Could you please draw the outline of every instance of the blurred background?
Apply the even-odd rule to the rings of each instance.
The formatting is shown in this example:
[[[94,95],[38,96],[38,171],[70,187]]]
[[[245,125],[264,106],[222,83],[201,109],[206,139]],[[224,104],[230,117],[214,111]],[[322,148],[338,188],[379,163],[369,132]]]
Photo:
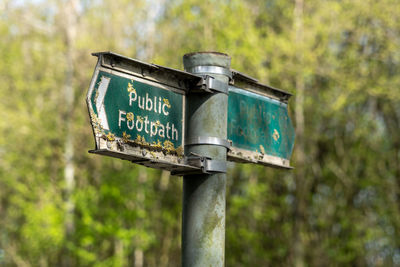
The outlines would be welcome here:
[[[224,1],[208,0],[0,0],[0,266],[180,266],[181,207],[182,177],[171,177],[169,173],[137,166],[123,160],[87,154],[94,144],[85,98],[96,62],[91,52],[110,51],[134,58],[182,70],[182,55],[196,51],[218,51],[228,53],[232,58],[232,68],[257,78],[262,82],[295,94],[289,102],[290,115],[296,128],[296,140],[292,163],[294,170],[286,171],[252,165],[230,164],[228,174],[226,232],[226,266],[400,266],[400,0],[325,0],[321,1],[241,0]]]

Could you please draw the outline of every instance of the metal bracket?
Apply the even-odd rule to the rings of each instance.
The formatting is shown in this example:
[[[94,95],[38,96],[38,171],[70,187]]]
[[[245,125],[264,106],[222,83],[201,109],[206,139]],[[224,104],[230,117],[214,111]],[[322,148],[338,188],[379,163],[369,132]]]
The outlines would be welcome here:
[[[210,93],[218,92],[221,93],[228,94],[228,84],[221,81],[213,77],[208,75],[204,75],[202,79],[195,85],[197,90],[204,91]]]
[[[181,176],[185,175],[206,174],[227,173],[227,162],[223,160],[214,160],[210,157],[204,156],[191,152],[189,156],[184,157],[185,161],[186,169],[184,168],[179,169],[175,170],[171,170],[171,175]]]
[[[227,165],[226,161],[218,160],[213,160],[209,157],[199,155],[192,153],[191,152],[191,156],[187,157],[186,158],[186,163],[191,166],[195,167],[200,168],[201,172],[206,174],[221,173],[226,173],[227,169]]]
[[[199,137],[189,138],[185,141],[185,145],[187,146],[192,145],[214,145],[226,147],[229,151],[232,143],[228,140],[216,137],[209,137],[197,136]]]

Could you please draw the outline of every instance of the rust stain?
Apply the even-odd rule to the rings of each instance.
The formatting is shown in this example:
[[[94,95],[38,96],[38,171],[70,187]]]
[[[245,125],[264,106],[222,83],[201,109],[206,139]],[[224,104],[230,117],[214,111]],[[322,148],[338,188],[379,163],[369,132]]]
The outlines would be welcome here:
[[[171,109],[171,105],[168,99],[164,98],[163,97],[163,101],[169,109],[170,107]]]
[[[132,83],[128,83],[128,86],[127,91],[130,93],[136,93],[136,91],[133,87],[133,84]]]
[[[105,135],[105,133],[102,127],[100,120],[96,114],[91,110],[90,111],[90,117],[92,125],[93,128],[96,135]]]
[[[162,145],[160,140],[157,140],[157,142],[153,142],[152,145],[152,147],[157,148],[162,148]]]
[[[184,153],[183,148],[182,146],[179,146],[176,150],[177,155],[180,157],[182,157]]]
[[[97,100],[99,96],[99,92],[97,89],[94,97],[94,103],[97,103]]]
[[[175,150],[173,143],[170,141],[166,140],[164,143],[164,147],[167,151],[169,153],[174,152],[172,151],[176,151]]]
[[[279,133],[275,128],[272,136],[275,141],[278,141],[280,137]]]
[[[109,132],[105,135],[104,130],[103,129],[101,137],[107,141],[108,148],[111,149],[111,143],[109,143],[117,140],[117,144],[121,151],[125,148],[121,145],[124,143],[131,146],[139,146],[145,149],[149,149],[145,153],[149,152],[154,158],[158,158],[155,152],[163,152],[165,156],[165,154],[177,155],[180,158],[182,158],[184,154],[184,151],[182,146],[175,148],[173,143],[171,141],[167,140],[163,143],[159,140],[150,143],[146,141],[145,137],[138,134],[135,140],[130,139],[131,135],[127,134],[125,131],[122,133],[122,137],[117,137],[114,133]],[[96,121],[97,116],[93,115],[93,121]],[[95,128],[96,132],[100,131],[96,128]]]
[[[145,139],[144,135],[143,137],[138,134],[136,139],[135,140],[136,143],[142,145],[149,145],[149,143],[145,141],[147,140]]]
[[[260,152],[263,154],[265,154],[265,148],[261,145],[258,147],[260,148]]]
[[[128,112],[126,116],[127,120],[129,121],[133,121],[134,119],[134,114],[132,112]]]
[[[115,135],[110,132],[106,135],[108,141],[114,141],[115,139]]]
[[[125,130],[123,133],[123,140],[125,143],[128,142],[131,136],[132,135],[126,134]]]

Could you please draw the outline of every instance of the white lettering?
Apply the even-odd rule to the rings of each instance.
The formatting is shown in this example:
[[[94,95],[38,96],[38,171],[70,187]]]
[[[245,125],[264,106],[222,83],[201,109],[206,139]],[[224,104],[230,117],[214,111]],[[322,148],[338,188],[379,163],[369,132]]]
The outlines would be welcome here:
[[[138,107],[144,110],[145,100],[145,98],[140,96],[137,98],[139,98],[138,103]],[[141,104],[141,100],[142,98],[142,102]]]
[[[166,116],[170,113],[167,111],[165,111],[165,107],[166,107],[168,106],[164,103],[162,107],[162,110],[165,116]]]
[[[164,138],[165,136],[165,129],[163,124],[160,124],[159,128],[160,128],[158,132],[158,134],[159,136]]]
[[[148,127],[149,121],[147,115],[145,118],[145,132],[148,133],[149,133],[148,129],[147,125]]]
[[[170,139],[169,130],[171,129],[169,125],[169,121],[166,126],[166,131],[167,129],[166,135],[168,139]]]
[[[122,110],[119,110],[119,114],[118,125],[120,129],[121,127],[121,122],[126,120],[125,119],[125,118],[122,117],[122,115],[126,115],[126,112]]]
[[[137,94],[135,90],[134,92],[130,92],[129,97],[129,106],[132,106],[132,103],[136,101],[137,97]],[[134,97],[131,96],[134,94]]]
[[[151,98],[150,99],[147,92],[146,94],[146,110],[151,111],[153,106],[153,104]]]
[[[129,130],[132,130],[134,127],[134,121],[133,118],[130,122],[128,119],[127,124],[127,126]],[[131,122],[131,125],[128,124]]]
[[[151,137],[157,134],[157,124],[153,122],[151,122],[150,125],[150,135]],[[153,130],[154,128],[154,132]]]
[[[136,123],[136,128],[138,132],[141,132],[143,128],[143,121],[142,120],[138,120],[137,118]],[[140,128],[138,125],[140,122]]]
[[[178,132],[176,128],[174,128],[174,124],[172,124],[172,139],[178,140]],[[174,137],[175,135],[175,139]]]

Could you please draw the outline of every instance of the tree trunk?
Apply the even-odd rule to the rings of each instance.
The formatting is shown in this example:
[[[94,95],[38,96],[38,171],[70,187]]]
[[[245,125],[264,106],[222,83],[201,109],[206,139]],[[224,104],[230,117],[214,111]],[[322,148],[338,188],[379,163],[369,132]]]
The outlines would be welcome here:
[[[136,201],[137,205],[137,209],[141,209],[144,210],[146,197],[142,188],[147,181],[148,179],[148,175],[146,171],[144,170],[139,170],[138,180],[139,188],[137,193],[137,199]],[[143,267],[144,265],[144,254],[140,238],[136,237],[134,240],[135,247],[134,256],[134,267]],[[143,218],[138,218],[136,222],[136,229],[140,230],[141,231],[145,231],[144,228]]]
[[[291,251],[292,266],[301,267],[305,266],[305,246],[303,238],[306,213],[307,181],[306,183],[305,171],[304,132],[304,94],[305,86],[302,72],[303,54],[303,8],[304,4],[303,0],[295,0],[294,15],[294,25],[296,49],[295,61],[296,75],[295,80],[296,94],[295,111],[296,133],[296,164],[295,185],[296,183],[295,195],[293,233],[293,241]]]
[[[65,225],[66,237],[69,241],[74,232],[74,213],[75,205],[73,201],[72,196],[75,186],[75,168],[73,159],[74,157],[74,145],[73,122],[74,101],[75,95],[73,84],[74,66],[73,62],[74,54],[74,45],[76,37],[78,17],[77,9],[79,4],[78,0],[70,0],[60,6],[64,22],[61,27],[64,34],[64,40],[66,48],[65,56],[66,64],[64,89],[65,107],[65,114],[64,114],[66,129],[65,128],[64,160],[65,164],[64,173],[66,195],[65,202],[66,208]],[[63,262],[64,266],[70,266],[72,264],[69,253],[66,253]]]

